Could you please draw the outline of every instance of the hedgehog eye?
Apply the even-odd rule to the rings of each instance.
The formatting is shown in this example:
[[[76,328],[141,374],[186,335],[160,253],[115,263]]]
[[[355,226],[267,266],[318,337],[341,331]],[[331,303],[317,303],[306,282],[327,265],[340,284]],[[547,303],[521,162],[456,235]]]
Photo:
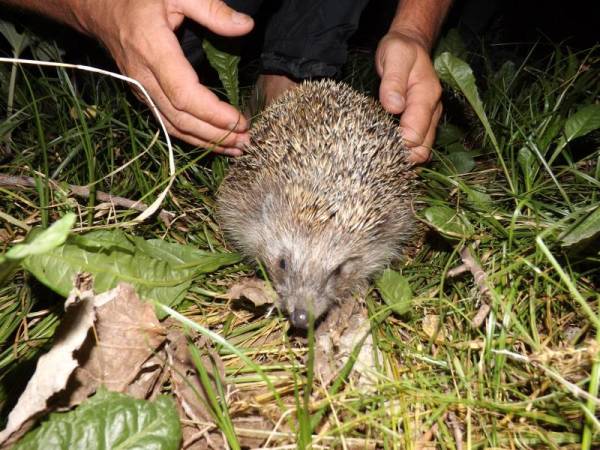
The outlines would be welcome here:
[[[284,258],[281,258],[278,263],[281,270],[285,270],[287,265],[286,266],[286,262]]]
[[[332,273],[332,275],[336,277],[340,275],[342,270],[342,264],[341,264],[337,266]]]

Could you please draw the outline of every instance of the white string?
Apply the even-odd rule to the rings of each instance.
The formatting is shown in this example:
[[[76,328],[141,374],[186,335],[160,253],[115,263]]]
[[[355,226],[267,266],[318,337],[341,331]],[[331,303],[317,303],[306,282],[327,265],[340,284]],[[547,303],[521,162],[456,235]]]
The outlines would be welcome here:
[[[64,63],[41,61],[17,58],[12,58],[0,57],[0,62],[13,63],[52,67],[59,67],[86,71],[108,76],[121,80],[134,85],[142,92],[160,125],[166,141],[168,151],[169,171],[169,180],[165,188],[148,208],[132,220],[122,225],[135,224],[142,222],[155,213],[159,208],[171,187],[175,179],[176,170],[175,165],[174,154],[171,141],[165,125],[154,102],[146,90],[140,82],[132,78],[120,74],[90,66]]]

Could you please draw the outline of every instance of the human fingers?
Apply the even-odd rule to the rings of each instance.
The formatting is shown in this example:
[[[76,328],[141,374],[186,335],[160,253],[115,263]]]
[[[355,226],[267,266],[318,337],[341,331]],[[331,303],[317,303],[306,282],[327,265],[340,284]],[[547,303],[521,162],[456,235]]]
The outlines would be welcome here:
[[[246,34],[253,28],[254,24],[253,20],[250,16],[236,11],[228,6],[221,0],[179,0],[177,3],[178,7],[183,15],[206,27],[215,33],[224,36],[238,36]]]
[[[197,75],[185,57],[174,34],[165,27],[161,45],[155,47],[148,57],[148,67],[157,81],[168,102],[174,111],[190,114],[199,121],[208,123],[215,127],[228,131],[245,132],[248,127],[248,123],[238,110],[229,104],[220,100],[217,96],[200,83]],[[198,129],[198,138],[205,138]],[[193,130],[188,130],[193,134]]]
[[[163,120],[168,133],[171,136],[179,139],[194,146],[204,148],[216,153],[223,154],[229,156],[241,156],[243,153],[241,149],[234,147],[228,147],[221,144],[200,139],[194,136],[178,130],[167,118],[163,116]]]
[[[426,137],[432,122],[433,116],[440,102],[441,94],[441,87],[435,75],[432,77],[423,76],[416,73],[413,80],[409,80],[409,87],[407,91],[407,98],[406,107],[400,121],[400,125],[403,129],[407,145],[411,147],[422,145]]]
[[[414,56],[410,50],[402,40],[390,38],[388,39],[384,38],[381,44],[377,57],[377,66],[381,81],[379,92],[380,101],[385,110],[393,114],[399,114],[404,110],[406,103],[406,95],[409,76],[414,60]]]
[[[423,145],[410,148],[410,154],[408,160],[415,164],[420,164],[428,162],[431,158],[431,151],[435,138],[438,123],[442,113],[442,106],[440,102],[435,111],[429,128],[423,141]]]
[[[249,138],[247,133],[240,133],[226,129],[219,128],[200,120],[184,111],[179,111],[175,109],[155,78],[152,72],[146,69],[145,74],[139,79],[152,95],[154,100],[163,118],[168,119],[172,128],[178,132],[178,137],[186,136],[194,137],[198,140],[215,143],[222,146],[244,148],[248,142]],[[197,142],[185,137],[185,141],[195,144]]]

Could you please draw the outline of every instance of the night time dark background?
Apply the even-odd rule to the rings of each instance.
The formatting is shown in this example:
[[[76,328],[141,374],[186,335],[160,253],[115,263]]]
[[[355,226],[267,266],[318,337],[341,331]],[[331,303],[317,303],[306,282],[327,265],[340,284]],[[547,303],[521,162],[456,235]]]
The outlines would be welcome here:
[[[567,45],[575,50],[589,48],[599,43],[599,8],[593,8],[596,2],[583,0],[538,2],[534,1],[491,0],[487,1],[471,0],[459,0],[454,3],[441,34],[451,28],[458,27],[468,47],[475,51],[483,45],[497,50],[487,54],[499,59],[518,58],[520,48],[524,52],[530,49],[532,43],[539,42],[538,53],[542,56],[544,49],[553,44]],[[2,16],[33,30],[43,36],[56,38],[62,48],[67,50],[66,59],[81,62],[93,60],[96,65],[110,66],[103,53],[93,41],[87,40],[67,29],[28,15],[20,15],[12,11],[2,11]],[[350,48],[375,48],[378,41],[387,29],[395,8],[396,0],[372,0],[363,13],[359,29],[350,41]],[[244,54],[246,61],[258,57],[260,46],[261,20],[277,5],[277,1],[266,0],[257,21],[256,30],[245,44]],[[8,53],[7,45],[0,36],[0,51],[4,54]],[[499,48],[497,44],[516,44]]]

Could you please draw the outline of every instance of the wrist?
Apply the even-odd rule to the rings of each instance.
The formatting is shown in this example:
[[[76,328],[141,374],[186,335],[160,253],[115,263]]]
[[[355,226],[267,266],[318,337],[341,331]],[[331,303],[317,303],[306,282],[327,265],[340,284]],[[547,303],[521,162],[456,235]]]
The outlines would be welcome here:
[[[405,40],[414,42],[424,49],[428,53],[431,51],[434,39],[430,36],[429,36],[415,28],[410,26],[403,26],[399,25],[390,28],[387,34],[391,36],[399,37]]]
[[[399,0],[397,11],[390,27],[390,32],[394,32],[411,39],[423,46],[430,53],[451,4],[451,0]]]

